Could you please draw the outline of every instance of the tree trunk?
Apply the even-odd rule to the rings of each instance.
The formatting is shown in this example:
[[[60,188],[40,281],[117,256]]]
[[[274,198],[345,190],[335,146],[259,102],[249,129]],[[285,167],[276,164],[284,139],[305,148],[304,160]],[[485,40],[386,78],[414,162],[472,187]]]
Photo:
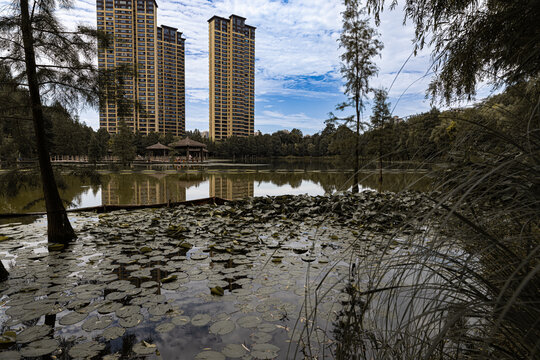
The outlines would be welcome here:
[[[0,281],[3,281],[7,279],[9,275],[8,271],[5,268],[1,260],[0,261]]]
[[[357,98],[355,103],[356,107],[356,136],[355,153],[355,157],[353,181],[352,193],[358,193],[359,191],[359,139],[360,117],[359,99]]]
[[[378,148],[379,158],[379,177],[378,181],[379,185],[379,192],[383,191],[382,190],[383,177],[382,168],[383,167],[382,160],[382,137],[381,139],[382,134],[379,134],[379,139],[378,143],[379,149]]]
[[[28,0],[20,0],[21,16],[21,29],[23,40],[27,78],[28,82],[32,112],[33,123],[35,132],[38,157],[46,207],[48,228],[48,242],[61,243],[65,244],[75,238],[75,234],[71,226],[59,194],[54,176],[46,141],[45,135],[43,111],[40,97],[39,88],[36,72],[35,56],[31,23],[29,15]]]

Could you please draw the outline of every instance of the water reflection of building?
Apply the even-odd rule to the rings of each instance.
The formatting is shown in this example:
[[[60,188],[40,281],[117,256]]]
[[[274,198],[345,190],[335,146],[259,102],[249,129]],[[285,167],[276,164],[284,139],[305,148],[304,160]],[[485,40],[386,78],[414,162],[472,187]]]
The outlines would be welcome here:
[[[133,205],[154,204],[172,202],[180,202],[186,200],[186,189],[202,182],[197,180],[186,180],[164,175],[132,176],[124,176],[120,175],[111,177],[109,181],[102,186],[102,204],[107,205]]]
[[[237,177],[231,177],[226,175],[212,174],[209,180],[210,191],[209,192],[211,197],[218,197],[229,200],[237,200],[254,196],[254,181]]]

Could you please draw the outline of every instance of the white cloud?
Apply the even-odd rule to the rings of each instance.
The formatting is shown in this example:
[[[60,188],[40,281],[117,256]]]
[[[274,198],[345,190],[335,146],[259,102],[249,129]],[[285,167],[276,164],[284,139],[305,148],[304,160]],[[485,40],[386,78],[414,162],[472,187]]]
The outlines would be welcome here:
[[[283,129],[291,129],[296,128],[306,130],[305,133],[313,133],[321,129],[324,122],[324,118],[318,119],[314,118],[302,113],[285,114],[279,111],[267,110],[263,110],[256,119],[256,127],[269,127],[267,126],[277,127]]]
[[[311,122],[316,117],[307,111],[290,110],[290,103],[300,98],[319,102],[328,101],[330,112],[342,95],[343,88],[339,69],[340,63],[337,39],[341,30],[341,20],[342,2],[337,0],[291,0],[287,2],[275,0],[217,0],[213,1],[197,0],[158,0],[158,23],[178,28],[186,39],[186,111],[187,129],[208,127],[208,19],[215,15],[226,17],[233,13],[247,18],[246,23],[257,27],[256,40],[256,102],[266,102],[271,95],[275,113],[269,114],[263,106],[256,107],[256,128],[259,124],[265,126],[274,121],[273,125],[281,127],[303,127],[307,129],[322,128],[322,120]],[[375,60],[380,69],[379,76],[372,81],[372,86],[388,88],[411,53],[414,30],[412,26],[402,26],[402,10],[384,12],[379,30],[384,47],[381,58]],[[405,94],[396,110],[400,116],[426,107],[423,97],[430,76],[422,78],[430,66],[429,51],[424,51],[409,60],[390,91],[390,98],[397,99],[401,94]],[[70,28],[79,23],[95,26],[96,20],[95,1],[74,0],[75,9],[60,11],[60,20]],[[80,117],[93,126],[97,126],[97,112],[86,111]],[[286,100],[276,100],[276,96],[283,96]],[[0,0],[0,5],[7,4],[7,0]],[[284,115],[291,111],[293,115]]]

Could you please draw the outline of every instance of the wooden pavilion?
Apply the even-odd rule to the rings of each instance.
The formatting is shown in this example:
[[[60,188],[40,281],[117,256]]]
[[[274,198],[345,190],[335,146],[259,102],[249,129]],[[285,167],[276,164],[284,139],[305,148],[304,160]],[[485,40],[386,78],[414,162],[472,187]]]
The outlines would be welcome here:
[[[169,144],[169,146],[175,150],[180,153],[185,153],[185,157],[186,161],[191,162],[202,162],[207,159],[208,155],[207,145],[196,141],[186,137],[187,138]]]
[[[150,160],[164,160],[164,159],[169,157],[170,153],[173,149],[169,147],[158,142],[156,144],[149,146],[145,148],[147,155],[148,153],[147,158]]]

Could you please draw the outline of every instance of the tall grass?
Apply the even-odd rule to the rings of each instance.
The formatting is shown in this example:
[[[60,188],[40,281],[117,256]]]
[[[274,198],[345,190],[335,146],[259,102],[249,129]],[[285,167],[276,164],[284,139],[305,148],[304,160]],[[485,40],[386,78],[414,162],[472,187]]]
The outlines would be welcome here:
[[[534,81],[510,90],[521,100],[509,105],[486,101],[472,109],[453,112],[446,116],[464,129],[453,141],[453,147],[447,155],[450,167],[436,173],[435,190],[425,196],[425,200],[407,214],[406,222],[417,229],[405,235],[400,227],[377,242],[378,255],[363,253],[370,240],[362,230],[352,247],[353,255],[343,254],[352,259],[349,277],[341,280],[348,282],[345,289],[348,299],[334,324],[333,339],[333,357],[339,359],[540,359],[540,82]],[[381,212],[393,210],[384,207]]]

